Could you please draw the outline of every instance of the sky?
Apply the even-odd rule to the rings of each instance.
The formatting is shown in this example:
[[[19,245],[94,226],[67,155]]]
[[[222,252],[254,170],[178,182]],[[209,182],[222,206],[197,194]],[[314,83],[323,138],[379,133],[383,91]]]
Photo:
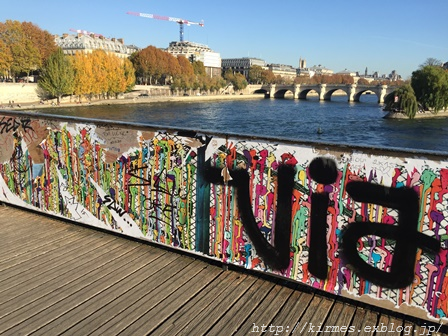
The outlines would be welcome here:
[[[285,64],[298,67],[300,57],[306,60],[307,66],[320,65],[337,72],[345,70],[373,73],[388,74],[395,69],[405,80],[429,57],[448,62],[448,0],[382,0],[370,1],[348,0],[335,1],[325,0],[308,0],[259,1],[245,0],[236,1],[186,0],[79,0],[73,1],[51,0],[0,0],[0,21],[13,20],[32,22],[52,34],[72,33],[70,29],[90,31],[111,38],[123,38],[125,43],[143,48],[150,45],[160,48],[167,48],[170,42],[179,40],[179,27],[178,23],[127,15],[128,11],[180,18],[195,22],[204,21],[204,27],[193,25],[184,27],[184,40],[208,45],[214,51],[220,53],[221,58],[255,57],[263,59],[268,63]]]

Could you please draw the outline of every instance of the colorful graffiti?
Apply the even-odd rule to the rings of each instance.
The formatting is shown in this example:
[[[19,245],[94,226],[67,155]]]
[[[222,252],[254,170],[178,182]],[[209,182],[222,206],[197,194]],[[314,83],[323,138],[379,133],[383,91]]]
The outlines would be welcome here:
[[[367,297],[374,304],[390,303],[412,315],[448,319],[447,235],[448,205],[448,166],[445,158],[433,156],[429,158],[389,151],[351,150],[335,146],[324,147],[219,136],[182,131],[164,131],[132,125],[91,123],[21,114],[0,116],[0,200],[78,221],[83,223],[194,252],[247,268],[275,274],[329,292],[354,298]]]

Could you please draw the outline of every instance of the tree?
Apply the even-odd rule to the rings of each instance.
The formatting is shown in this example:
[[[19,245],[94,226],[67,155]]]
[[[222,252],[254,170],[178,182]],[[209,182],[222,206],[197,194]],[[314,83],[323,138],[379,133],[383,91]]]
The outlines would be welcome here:
[[[274,73],[270,70],[262,70],[261,79],[262,83],[267,84],[274,84],[276,80],[276,77]]]
[[[195,80],[195,76],[193,67],[189,60],[186,57],[182,56],[177,57],[177,58],[180,68],[180,88],[185,89],[189,89],[193,88]]]
[[[224,79],[231,83],[232,83],[233,87],[235,91],[241,90],[247,87],[248,84],[246,79],[245,76],[240,73],[237,73],[233,74],[231,70],[226,72],[224,75]]]
[[[443,62],[435,58],[427,58],[425,62],[420,65],[419,68],[421,69],[427,66],[442,66],[443,64]]]
[[[107,55],[104,50],[97,49],[87,56],[92,58],[91,62],[93,66],[93,77],[94,79],[92,87],[92,94],[105,97],[105,95],[108,91],[109,86],[108,79],[108,72],[107,68],[109,64],[108,65]]]
[[[369,81],[367,79],[363,78],[359,78],[357,82],[357,84],[362,85],[368,85],[369,83]]]
[[[43,67],[41,77],[38,83],[38,86],[53,97],[57,97],[57,102],[60,103],[60,98],[64,95],[73,93],[74,83],[74,71],[71,63],[63,53],[62,49],[58,48],[57,51],[50,55]]]
[[[427,65],[420,69],[413,72],[411,79],[411,84],[418,101],[422,105],[425,110],[431,110],[435,113],[448,107],[448,71],[439,66]]]
[[[74,70],[74,94],[78,96],[80,102],[83,96],[90,96],[92,92],[93,82],[94,82],[93,71],[92,59],[88,55],[78,51],[71,59]]]
[[[1,40],[0,41],[0,76],[2,76],[6,74],[6,72],[10,70],[13,60],[13,59],[10,48]]]
[[[10,74],[15,78],[23,71],[29,75],[31,71],[39,69],[51,53],[55,52],[56,48],[53,38],[50,33],[41,29],[37,26],[29,22],[23,22],[8,20],[4,23],[0,23],[0,40],[4,43],[3,49],[9,49],[9,53],[12,57],[12,62],[8,62]],[[0,63],[6,63],[3,61],[0,59]]]
[[[124,80],[125,88],[120,92],[129,92],[132,90],[135,85],[136,78],[135,77],[135,70],[131,61],[127,58],[123,61],[122,68],[123,66]]]
[[[248,79],[250,84],[260,84],[262,81],[262,76],[263,68],[260,66],[256,65],[252,65],[249,70]]]
[[[405,113],[410,119],[414,118],[418,109],[418,103],[413,89],[410,84],[406,84],[396,90],[391,94],[386,97],[385,102],[386,106],[385,109],[389,111],[399,111]]]
[[[43,30],[36,25],[30,22],[22,22],[22,29],[26,39],[30,40],[35,48],[38,50],[39,57],[40,59],[39,63],[44,65],[45,60],[53,53],[58,49],[54,41],[54,36],[45,30]]]
[[[195,75],[202,76],[206,76],[206,72],[205,70],[204,63],[201,61],[193,61],[192,64],[194,72]]]

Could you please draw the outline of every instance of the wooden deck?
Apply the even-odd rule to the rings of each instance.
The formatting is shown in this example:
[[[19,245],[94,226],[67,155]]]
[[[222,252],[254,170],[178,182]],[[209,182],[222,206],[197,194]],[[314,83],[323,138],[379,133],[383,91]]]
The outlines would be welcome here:
[[[314,335],[428,335],[428,322],[408,319],[344,301],[290,284],[278,279],[270,279],[238,270],[225,270],[219,265],[147,244],[0,204],[0,334],[5,335],[173,335]],[[367,327],[380,327],[387,324],[387,331],[369,332]]]

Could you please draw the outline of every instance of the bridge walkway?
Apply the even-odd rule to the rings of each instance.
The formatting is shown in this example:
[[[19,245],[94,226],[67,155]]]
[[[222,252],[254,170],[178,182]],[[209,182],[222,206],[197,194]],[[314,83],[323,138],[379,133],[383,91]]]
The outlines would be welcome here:
[[[217,263],[149,244],[5,205],[0,205],[0,334],[5,335],[258,335],[312,335],[328,327],[351,327],[357,332],[327,332],[320,335],[408,335],[403,332],[391,332],[391,326],[412,329],[414,335],[428,335],[428,322],[410,318],[327,295],[280,279],[231,268],[227,270]],[[384,332],[369,332],[367,327],[376,327],[387,324],[389,330]]]

